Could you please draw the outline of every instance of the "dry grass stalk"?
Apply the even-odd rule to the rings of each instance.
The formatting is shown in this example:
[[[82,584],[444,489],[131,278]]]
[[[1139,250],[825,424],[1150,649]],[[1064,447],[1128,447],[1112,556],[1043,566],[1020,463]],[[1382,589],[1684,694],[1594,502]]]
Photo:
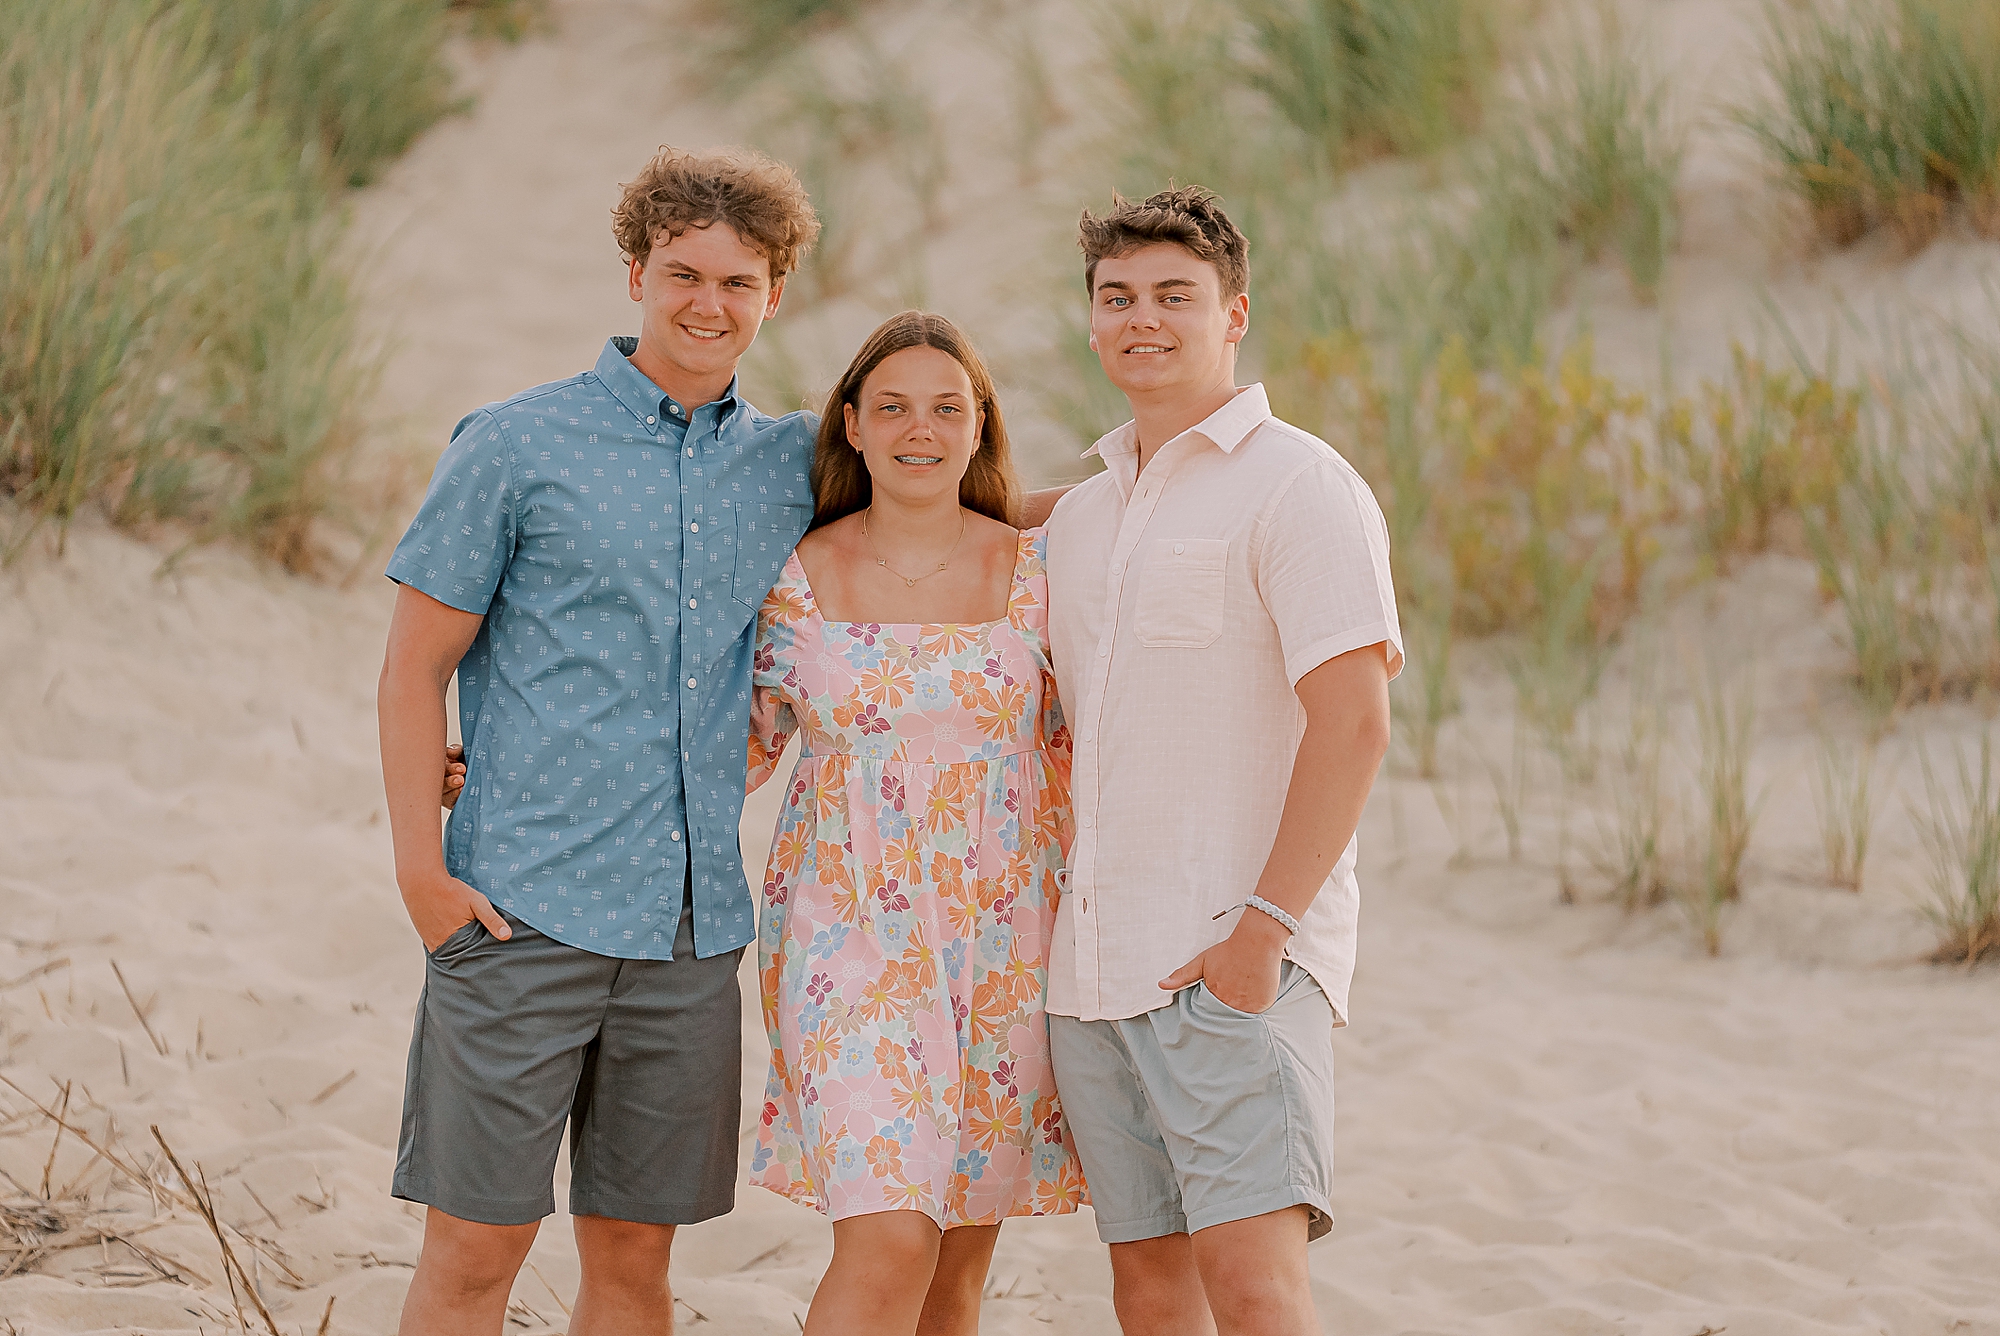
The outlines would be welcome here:
[[[165,1057],[168,1053],[168,1047],[152,1028],[147,1012],[147,1008],[141,1006],[116,961],[112,960],[110,964],[132,1010],[158,1054]]]
[[[1873,815],[1869,788],[1875,756],[1873,744],[1854,750],[1826,734],[1821,735],[1814,780],[1814,795],[1827,876],[1830,884],[1857,892],[1861,889]]]
[[[236,1305],[239,1325],[244,1323],[237,1287],[238,1279],[271,1336],[282,1336],[249,1273],[238,1259],[214,1210],[212,1193],[208,1190],[205,1176],[190,1177],[156,1123],[150,1130],[193,1200],[197,1210],[209,1228],[218,1246],[224,1266],[225,1278],[229,1280],[232,1300]]]

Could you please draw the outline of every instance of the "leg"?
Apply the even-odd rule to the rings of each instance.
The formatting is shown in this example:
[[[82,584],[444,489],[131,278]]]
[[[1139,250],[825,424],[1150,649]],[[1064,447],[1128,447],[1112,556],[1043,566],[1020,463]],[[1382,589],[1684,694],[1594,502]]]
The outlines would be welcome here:
[[[1198,1230],[1192,1237],[1192,1253],[1220,1336],[1309,1336],[1319,1331],[1311,1292],[1306,1253],[1309,1212],[1304,1205],[1295,1206]]]
[[[1114,1280],[1113,1300],[1121,1329],[1128,1336],[1216,1336],[1217,1330],[1188,1237],[1184,1232],[1109,1246]]]
[[[944,1232],[935,1268],[916,1329],[917,1336],[973,1336],[977,1334],[981,1300],[1000,1226],[960,1226]]]
[[[554,1210],[551,1179],[573,1090],[602,1007],[609,976],[601,959],[550,939],[515,920],[513,937],[503,943],[476,923],[430,953],[412,1041],[394,1195],[428,1205],[424,1244],[403,1311],[403,1336],[498,1336],[514,1276],[538,1232],[540,1219]]]
[[[419,1261],[405,1300],[398,1329],[401,1336],[496,1336],[501,1332],[512,1283],[538,1232],[539,1222],[520,1225],[487,1225],[460,1219],[433,1207],[428,1210]]]
[[[570,1336],[671,1336],[674,1326],[673,1301],[667,1278],[674,1226],[650,1225],[595,1216],[575,1216],[573,1224],[581,1266],[581,1283],[569,1328]]]
[[[896,1210],[838,1220],[834,1225],[835,1254],[813,1298],[803,1336],[886,1336],[915,1332],[938,1261],[943,1236],[936,1224],[920,1211]]]

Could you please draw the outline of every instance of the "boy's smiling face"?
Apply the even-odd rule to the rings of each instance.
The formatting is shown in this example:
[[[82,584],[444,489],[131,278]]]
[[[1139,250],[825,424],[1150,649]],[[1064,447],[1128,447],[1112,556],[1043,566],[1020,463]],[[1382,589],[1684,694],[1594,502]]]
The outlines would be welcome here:
[[[629,278],[631,298],[643,306],[642,347],[676,379],[697,386],[728,380],[754,340],[762,321],[776,312],[783,290],[783,280],[771,282],[769,260],[724,222],[694,228],[655,244],[645,262],[632,261]]]
[[[1216,267],[1174,243],[1154,243],[1121,256],[1099,259],[1093,278],[1090,343],[1111,382],[1129,397],[1205,391],[1219,379],[1233,377],[1235,350],[1247,331],[1248,299],[1243,293],[1225,299]]]

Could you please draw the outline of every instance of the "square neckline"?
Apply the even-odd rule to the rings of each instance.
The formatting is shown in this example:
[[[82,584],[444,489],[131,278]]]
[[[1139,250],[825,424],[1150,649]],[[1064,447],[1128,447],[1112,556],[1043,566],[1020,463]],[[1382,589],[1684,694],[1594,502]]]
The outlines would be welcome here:
[[[965,629],[983,629],[1011,624],[1014,616],[1014,593],[1020,582],[1022,570],[1036,529],[1022,528],[1017,530],[1017,547],[1008,587],[1007,611],[1001,618],[972,622],[884,622],[831,619],[824,614],[796,546],[787,559],[787,569],[795,568],[797,581],[805,597],[812,617],[829,627],[875,627],[885,629],[929,628],[950,626]]]

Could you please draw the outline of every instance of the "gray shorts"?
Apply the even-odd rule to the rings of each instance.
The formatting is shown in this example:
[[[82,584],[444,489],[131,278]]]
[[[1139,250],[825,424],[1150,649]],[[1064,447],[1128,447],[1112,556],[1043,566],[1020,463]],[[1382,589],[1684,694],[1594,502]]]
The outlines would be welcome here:
[[[509,915],[513,938],[501,942],[476,921],[456,931],[429,956],[410,1049],[394,1196],[435,1207],[461,1219],[498,1225],[531,1223],[554,1212],[553,1174],[565,1123],[570,1131],[571,1213],[655,1224],[687,1224],[725,1214],[733,1206],[741,1093],[741,1017],[737,970],[742,950],[696,960],[690,911],[683,910],[671,961],[615,959],[551,939]]]
[[[1309,1241],[1330,1231],[1331,1139],[1334,1115],[1332,1016],[1329,1000],[1307,972],[1286,960],[1276,1001],[1263,1014],[1244,1013],[1222,1004],[1200,983],[1177,992],[1165,1007],[1118,1021],[1085,1021],[1051,1014],[1048,1018],[1054,1075],[1095,1210],[1100,1238],[1110,1245],[1194,1231],[1303,1204],[1309,1209]]]

